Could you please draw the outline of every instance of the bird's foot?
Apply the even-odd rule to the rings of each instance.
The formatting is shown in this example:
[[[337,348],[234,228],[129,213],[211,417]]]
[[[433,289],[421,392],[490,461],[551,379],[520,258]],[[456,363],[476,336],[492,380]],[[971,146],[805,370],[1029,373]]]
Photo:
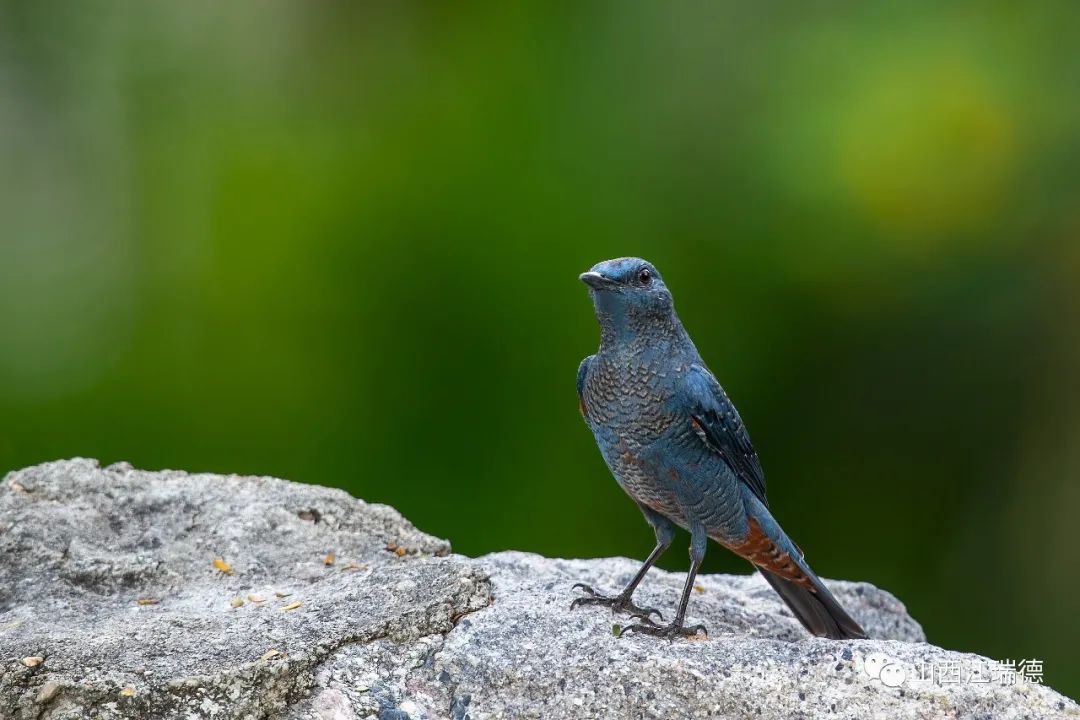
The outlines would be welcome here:
[[[620,636],[629,632],[635,632],[668,639],[672,641],[677,637],[693,638],[697,636],[699,632],[708,637],[708,631],[704,625],[696,625],[688,627],[678,621],[664,627],[653,624],[636,624],[628,626],[622,629]]]
[[[663,622],[663,617],[659,610],[649,607],[640,607],[633,603],[630,596],[626,594],[610,597],[601,595],[589,586],[582,583],[577,583],[572,588],[583,590],[589,596],[575,598],[570,606],[571,610],[581,606],[590,605],[605,605],[610,607],[613,613],[623,613],[639,619],[651,626],[655,627],[655,622],[650,618],[653,613]]]

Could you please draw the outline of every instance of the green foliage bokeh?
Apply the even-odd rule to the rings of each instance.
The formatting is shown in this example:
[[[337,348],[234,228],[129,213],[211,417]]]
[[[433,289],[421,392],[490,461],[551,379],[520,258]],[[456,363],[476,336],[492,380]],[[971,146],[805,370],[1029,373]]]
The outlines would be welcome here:
[[[597,328],[577,274],[605,257],[640,254],[659,266],[702,353],[736,402],[762,455],[774,511],[822,575],[871,581],[898,594],[935,643],[1003,658],[1044,658],[1047,682],[1079,695],[1078,636],[1080,464],[1080,177],[1079,6],[1070,2],[963,4],[647,3],[289,3],[0,3],[0,469],[78,455],[141,466],[270,475],[334,486],[396,508],[467,555],[512,548],[565,556],[646,555],[651,532],[611,479],[577,413],[573,372],[597,344]],[[714,546],[706,570],[744,572],[746,565]],[[661,564],[682,570],[687,557],[673,549]]]

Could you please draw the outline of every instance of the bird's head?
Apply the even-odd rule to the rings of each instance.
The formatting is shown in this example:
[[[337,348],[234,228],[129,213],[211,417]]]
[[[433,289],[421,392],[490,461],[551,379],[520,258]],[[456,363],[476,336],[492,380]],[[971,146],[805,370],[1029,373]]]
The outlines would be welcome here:
[[[662,326],[670,324],[674,319],[672,297],[659,273],[651,263],[639,258],[628,257],[603,261],[595,265],[587,272],[580,275],[580,279],[588,286],[602,328],[605,332],[612,331],[621,336],[638,333],[651,326]]]

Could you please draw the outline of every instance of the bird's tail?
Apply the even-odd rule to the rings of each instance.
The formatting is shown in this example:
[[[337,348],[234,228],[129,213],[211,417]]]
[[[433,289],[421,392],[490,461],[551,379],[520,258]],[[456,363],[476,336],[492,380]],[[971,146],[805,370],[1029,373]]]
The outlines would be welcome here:
[[[750,533],[745,541],[737,545],[726,545],[754,565],[781,597],[798,620],[814,635],[834,639],[864,639],[868,636],[861,627],[840,605],[825,585],[810,568],[799,549],[785,534],[762,503],[756,497],[747,499],[750,511]]]
[[[767,569],[759,566],[759,570],[784,601],[798,620],[814,635],[834,639],[864,639],[868,636],[858,623],[850,617],[816,575],[808,572],[807,577],[811,583],[810,587],[774,574]]]

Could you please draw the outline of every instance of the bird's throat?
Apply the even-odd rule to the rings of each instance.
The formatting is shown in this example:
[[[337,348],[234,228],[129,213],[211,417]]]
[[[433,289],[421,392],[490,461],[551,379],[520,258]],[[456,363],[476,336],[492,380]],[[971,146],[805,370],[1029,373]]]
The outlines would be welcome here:
[[[606,308],[598,304],[596,310],[601,332],[600,350],[614,352],[622,350],[652,346],[669,346],[676,347],[689,342],[689,338],[674,311],[658,314],[649,313],[643,310],[621,306]]]

